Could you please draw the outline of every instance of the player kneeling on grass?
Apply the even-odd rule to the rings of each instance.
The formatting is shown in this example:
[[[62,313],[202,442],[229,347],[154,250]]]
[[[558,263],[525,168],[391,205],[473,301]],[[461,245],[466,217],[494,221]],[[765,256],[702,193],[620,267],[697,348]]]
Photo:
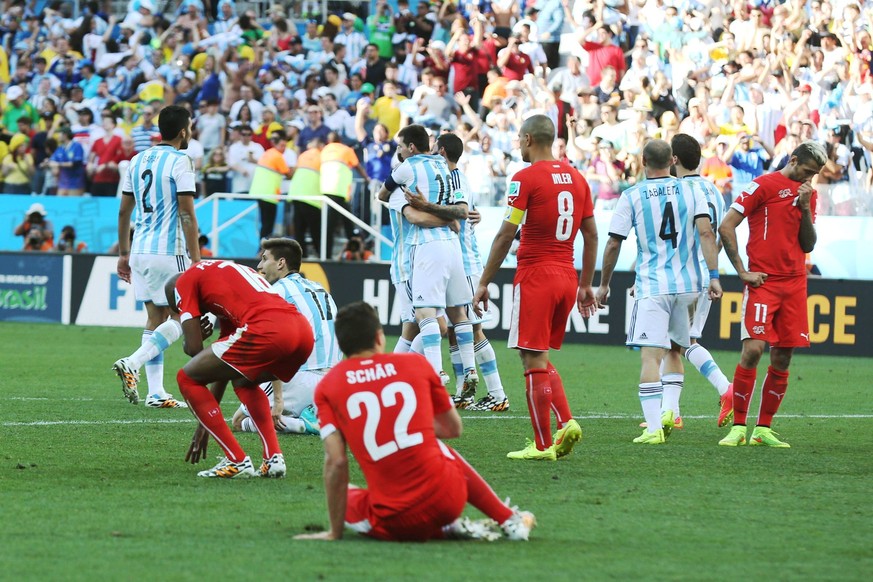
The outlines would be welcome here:
[[[229,261],[201,261],[185,272],[172,278],[166,285],[167,299],[173,310],[179,312],[184,338],[184,352],[193,357],[177,374],[179,388],[199,424],[185,459],[195,463],[205,456],[209,435],[213,436],[226,457],[210,470],[200,472],[197,476],[222,478],[253,477],[256,473],[251,461],[237,442],[225,421],[219,404],[228,381],[233,384],[235,393],[248,410],[264,446],[264,459],[258,474],[267,477],[280,477],[285,475],[285,463],[273,425],[270,402],[257,384],[276,379],[289,382],[310,355],[313,345],[312,329],[297,309],[281,298],[275,289],[252,269]],[[218,316],[221,323],[221,338],[204,350],[200,319],[207,312]],[[206,386],[212,382],[212,393]]]
[[[331,295],[317,282],[305,278],[299,273],[302,262],[302,249],[296,240],[284,238],[272,238],[263,241],[261,259],[258,265],[258,271],[286,301],[295,306],[306,318],[313,331],[315,344],[310,356],[291,381],[286,383],[275,381],[261,384],[261,388],[273,402],[273,419],[277,432],[288,434],[320,434],[313,401],[316,385],[341,358],[334,331],[334,318],[337,312],[337,307]],[[238,431],[257,432],[245,405],[241,405],[232,419],[233,428]]]
[[[536,523],[533,514],[508,507],[495,494],[488,484],[458,453],[437,439],[460,437],[462,422],[436,373],[423,357],[415,354],[384,354],[385,338],[375,309],[360,301],[340,309],[335,322],[336,336],[346,359],[333,368],[318,385],[315,395],[325,450],[324,477],[330,525],[328,532],[298,535],[297,539],[333,540],[342,538],[345,526],[376,539],[398,541],[420,541],[443,538],[496,539],[501,535],[495,525],[511,540],[526,540]],[[347,443],[364,474],[369,489],[349,485]],[[468,502],[492,519],[475,522],[460,516]]]

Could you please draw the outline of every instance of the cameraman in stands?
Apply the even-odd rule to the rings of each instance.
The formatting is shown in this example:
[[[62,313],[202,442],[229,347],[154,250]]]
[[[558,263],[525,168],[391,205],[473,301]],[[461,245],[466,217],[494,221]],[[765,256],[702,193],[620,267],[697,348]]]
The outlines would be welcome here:
[[[76,233],[75,228],[71,225],[67,225],[63,227],[55,250],[59,252],[70,253],[79,253],[87,251],[87,244],[76,240]]]
[[[365,262],[370,260],[373,256],[373,252],[367,249],[364,243],[360,229],[353,229],[352,235],[347,242],[341,256],[341,261],[358,261]]]
[[[23,250],[28,251],[48,251],[52,250],[54,242],[54,237],[53,226],[51,222],[45,219],[46,213],[44,206],[39,203],[34,203],[29,208],[25,214],[25,218],[23,222],[15,228],[14,235],[24,237],[24,243]]]

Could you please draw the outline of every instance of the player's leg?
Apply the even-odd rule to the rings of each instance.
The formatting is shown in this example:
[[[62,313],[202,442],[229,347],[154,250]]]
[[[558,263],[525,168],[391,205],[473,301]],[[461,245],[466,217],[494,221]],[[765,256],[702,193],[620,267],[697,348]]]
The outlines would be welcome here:
[[[479,380],[476,368],[473,327],[469,314],[472,310],[470,308],[475,289],[471,288],[471,282],[465,273],[461,249],[459,241],[447,241],[447,247],[446,259],[449,263],[448,270],[449,275],[446,287],[446,315],[453,325],[461,361],[464,372],[464,385],[462,393],[462,397],[469,400],[467,407],[475,402],[475,395]]]
[[[448,326],[447,332],[447,336],[449,347],[450,360],[455,378],[455,393],[453,397],[460,398],[463,387],[464,377],[464,370],[457,342],[457,338],[455,334],[453,326]]]
[[[409,281],[405,281],[400,283],[395,284],[395,301],[400,314],[401,328],[401,335],[394,349],[394,353],[406,353],[410,351],[413,340],[419,335],[419,330],[412,305],[411,287]]]
[[[412,276],[408,283],[412,304],[419,327],[424,355],[438,374],[443,372],[440,328],[437,319],[437,310],[445,308],[446,290],[449,275],[447,263],[441,255],[444,249],[439,240],[416,246],[411,250],[412,260]]]
[[[666,352],[670,348],[669,327],[673,299],[669,296],[642,297],[635,301],[626,345],[640,347],[641,359],[641,369],[638,387],[638,395],[647,429],[641,435],[633,441],[642,444],[663,444],[666,436],[661,421],[661,404],[663,393],[661,378],[661,364]]]
[[[300,370],[288,383],[281,383],[282,389],[284,406],[280,422],[283,427],[277,427],[277,431],[288,434],[320,434],[315,408],[313,402],[315,389],[318,383],[323,377],[326,370]]]
[[[276,431],[272,416],[272,407],[269,399],[257,383],[242,378],[234,381],[234,391],[242,404],[246,406],[251,421],[254,425],[255,431],[259,434],[263,448],[263,458],[266,462],[274,457],[282,457],[282,452],[278,442]],[[284,476],[284,459],[281,459],[281,475],[275,471],[270,476]]]
[[[787,390],[789,377],[789,367],[794,348],[770,346],[770,363],[762,387],[762,394],[757,422],[749,441],[750,445],[761,445],[779,448],[790,448],[789,444],[779,439],[771,428],[773,419],[783,401]]]
[[[556,446],[556,450],[561,457],[569,453],[573,445],[581,439],[581,429],[573,418],[561,376],[550,360],[548,366],[551,389],[551,408],[556,417],[558,432],[554,440],[563,442],[561,446]],[[553,302],[555,306],[552,315],[551,330],[549,340],[549,347],[556,350],[561,348],[566,331],[566,325],[571,312],[576,307],[575,300],[577,288],[577,280],[575,271],[569,271],[564,277],[551,279],[550,283],[556,292]],[[563,289],[558,288],[558,281],[562,281]],[[565,442],[565,436],[571,437]],[[568,430],[569,434],[565,435]]]
[[[730,381],[722,371],[708,350],[703,346],[699,342],[709,314],[712,302],[707,293],[701,293],[691,315],[691,345],[683,354],[688,361],[715,387],[719,395],[719,409],[718,426],[725,426],[733,420],[733,411],[732,392],[730,388]]]
[[[514,459],[547,460],[556,460],[551,428],[552,389],[548,369],[549,363],[547,350],[543,352],[530,350],[520,349],[519,352],[524,370],[526,400],[534,435],[534,441],[521,451],[510,452],[507,456]]]
[[[686,348],[673,343],[670,350],[666,353],[661,365],[661,380],[663,391],[661,410],[663,427],[667,419],[672,415],[673,424],[672,428],[682,428],[683,424],[681,419],[680,404],[681,393],[684,386],[684,368],[682,362],[681,353]]]
[[[484,333],[481,322],[473,325],[474,337],[474,350],[476,362],[487,387],[488,394],[477,402],[471,409],[473,410],[498,412],[510,410],[510,406],[502,384],[501,378],[498,370],[495,350]]]

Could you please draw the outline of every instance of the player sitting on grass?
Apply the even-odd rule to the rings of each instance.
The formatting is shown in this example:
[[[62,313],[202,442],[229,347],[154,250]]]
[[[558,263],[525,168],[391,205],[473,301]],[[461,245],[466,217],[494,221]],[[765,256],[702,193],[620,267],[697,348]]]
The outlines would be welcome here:
[[[302,534],[297,539],[335,540],[342,538],[345,526],[376,539],[399,541],[420,541],[443,538],[497,539],[499,533],[488,519],[476,522],[459,517],[468,502],[494,520],[509,540],[527,540],[536,520],[532,513],[517,511],[503,503],[479,474],[455,451],[441,442],[440,438],[458,438],[462,430],[461,420],[436,373],[422,356],[411,354],[384,354],[385,338],[376,311],[367,303],[357,302],[342,308],[336,318],[336,336],[346,358],[329,372],[318,386],[315,394],[325,451],[324,476],[330,525],[329,530],[315,534]],[[368,489],[349,485],[347,443],[363,472]]]

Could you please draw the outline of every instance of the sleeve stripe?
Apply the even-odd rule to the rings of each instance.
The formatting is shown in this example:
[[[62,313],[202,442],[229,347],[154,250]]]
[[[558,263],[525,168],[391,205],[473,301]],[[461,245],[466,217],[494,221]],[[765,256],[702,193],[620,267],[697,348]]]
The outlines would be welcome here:
[[[699,218],[706,218],[710,220],[711,222],[712,217],[707,213],[704,213],[696,215],[694,217],[695,220]]]
[[[609,236],[623,241],[627,239],[627,236],[626,236],[611,232],[608,233]]]
[[[338,431],[333,424],[325,424],[320,429],[320,434],[322,441],[328,437]]]
[[[735,202],[730,205],[730,208],[735,210],[739,212],[745,216],[745,211],[746,209],[741,205]]]

